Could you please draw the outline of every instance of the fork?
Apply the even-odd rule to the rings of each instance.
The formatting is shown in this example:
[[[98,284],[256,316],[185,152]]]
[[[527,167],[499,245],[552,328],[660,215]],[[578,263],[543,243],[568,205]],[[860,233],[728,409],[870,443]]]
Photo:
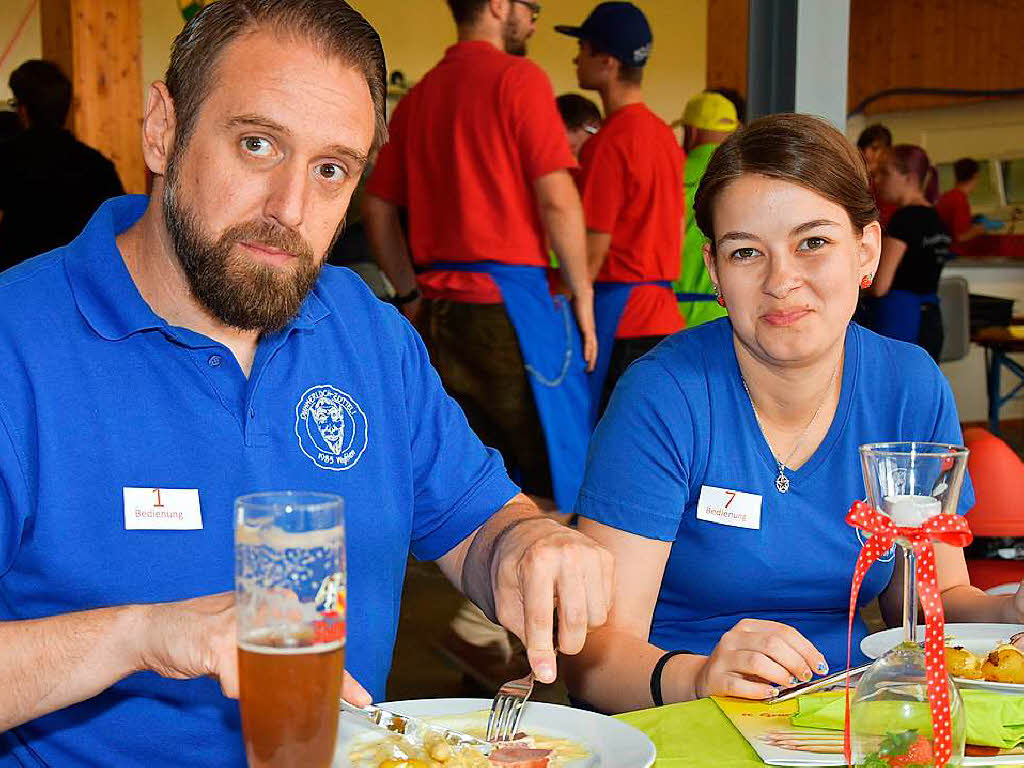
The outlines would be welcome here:
[[[492,703],[486,734],[486,740],[492,742],[502,742],[512,740],[517,731],[522,712],[523,706],[532,692],[534,684],[534,675],[532,670],[528,675],[505,683],[501,686]]]

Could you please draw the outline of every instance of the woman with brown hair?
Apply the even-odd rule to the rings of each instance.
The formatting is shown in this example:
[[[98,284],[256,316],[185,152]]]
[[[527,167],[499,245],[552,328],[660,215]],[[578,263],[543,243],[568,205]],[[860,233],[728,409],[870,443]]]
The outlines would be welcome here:
[[[922,349],[881,337],[850,322],[861,286],[869,284],[879,259],[881,232],[864,165],[856,150],[827,122],[798,114],[760,118],[726,140],[714,154],[695,198],[696,221],[709,238],[703,258],[730,316],[674,335],[632,365],[617,388],[591,442],[587,473],[576,507],[581,529],[616,555],[613,609],[606,624],[590,634],[582,654],[563,663],[572,694],[604,711],[624,711],[714,694],[763,699],[794,683],[845,665],[850,581],[861,540],[843,518],[851,503],[864,495],[857,446],[880,440],[962,441],[954,401],[946,380]],[[937,545],[938,581],[950,621],[1020,621],[1024,598],[990,597],[971,587],[961,551]],[[859,596],[862,604],[879,596],[886,617],[899,616],[900,596],[891,553],[868,572]],[[853,637],[854,661],[867,627],[858,619]],[[962,513],[974,504],[969,480],[960,503]]]
[[[875,299],[869,303],[868,327],[885,336],[918,344],[938,362],[943,342],[943,328],[937,293],[942,268],[950,258],[951,237],[939,213],[933,206],[937,191],[937,176],[925,150],[918,146],[905,144],[892,147],[880,165],[877,178],[880,197],[896,207],[886,226],[877,273],[868,293]]]

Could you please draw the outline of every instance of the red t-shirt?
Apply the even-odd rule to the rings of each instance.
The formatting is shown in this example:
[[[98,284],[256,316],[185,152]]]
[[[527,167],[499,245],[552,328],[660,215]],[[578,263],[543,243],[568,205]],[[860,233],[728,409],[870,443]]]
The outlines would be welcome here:
[[[611,245],[596,281],[624,282],[673,281],[678,277],[680,266],[681,230],[685,209],[683,178],[683,153],[671,129],[643,104],[632,104],[617,110],[606,119],[599,132],[584,145],[580,158],[584,213],[588,230],[612,234]],[[669,334],[682,329],[683,324],[672,289],[653,285],[640,285],[633,289],[616,332],[616,339]]]
[[[410,246],[415,265],[425,266],[438,261],[461,262],[495,261],[500,263],[548,266],[548,255],[532,182],[552,172],[576,167],[546,74],[530,60],[505,54],[488,42],[460,42],[446,50],[445,56],[399,103],[390,122],[390,140],[382,149],[365,191],[407,209]],[[420,274],[419,283],[425,296],[474,303],[500,303],[500,291],[488,275],[443,271]]]
[[[943,194],[936,203],[936,208],[954,242],[971,227],[971,209],[968,197],[961,189],[954,187]]]

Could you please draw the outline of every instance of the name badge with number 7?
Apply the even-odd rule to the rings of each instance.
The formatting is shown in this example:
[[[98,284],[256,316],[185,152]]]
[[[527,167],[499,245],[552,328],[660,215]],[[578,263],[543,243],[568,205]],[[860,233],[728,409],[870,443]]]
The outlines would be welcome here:
[[[203,528],[200,507],[198,489],[145,488],[133,487],[123,487],[125,530],[199,530]]]
[[[711,486],[702,486],[696,513],[697,519],[728,526],[757,530],[760,526],[762,496]]]

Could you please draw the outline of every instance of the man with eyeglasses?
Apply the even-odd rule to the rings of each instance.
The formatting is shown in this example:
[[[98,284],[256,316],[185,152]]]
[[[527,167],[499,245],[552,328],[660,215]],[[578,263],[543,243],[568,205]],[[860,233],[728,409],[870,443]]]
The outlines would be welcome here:
[[[9,85],[15,97],[7,102],[16,112],[26,130],[0,145],[0,272],[31,257],[68,243],[79,234],[91,216],[106,199],[125,193],[113,163],[96,150],[77,140],[64,126],[71,103],[71,83],[54,63],[44,60],[30,60],[22,64],[10,74]]]
[[[540,6],[524,0],[449,0],[459,39],[398,105],[390,122],[390,140],[382,149],[364,196],[364,225],[381,266],[398,294],[392,299],[423,332],[433,361],[449,394],[459,403],[482,442],[500,451],[508,469],[526,493],[569,511],[581,482],[589,433],[586,372],[597,356],[590,280],[586,273],[585,235],[580,197],[569,171],[576,167],[546,74],[524,56]],[[572,302],[552,298],[547,281],[548,243],[556,256]],[[493,644],[479,635],[474,617],[462,613],[454,626],[457,637],[479,647]],[[493,642],[495,661],[507,661],[511,652],[503,632]],[[408,242],[399,219],[402,208],[408,213]]]
[[[513,3],[517,3],[522,5],[529,9],[531,13],[531,23],[535,24],[540,16],[541,8],[540,4],[526,0],[512,0]]]

